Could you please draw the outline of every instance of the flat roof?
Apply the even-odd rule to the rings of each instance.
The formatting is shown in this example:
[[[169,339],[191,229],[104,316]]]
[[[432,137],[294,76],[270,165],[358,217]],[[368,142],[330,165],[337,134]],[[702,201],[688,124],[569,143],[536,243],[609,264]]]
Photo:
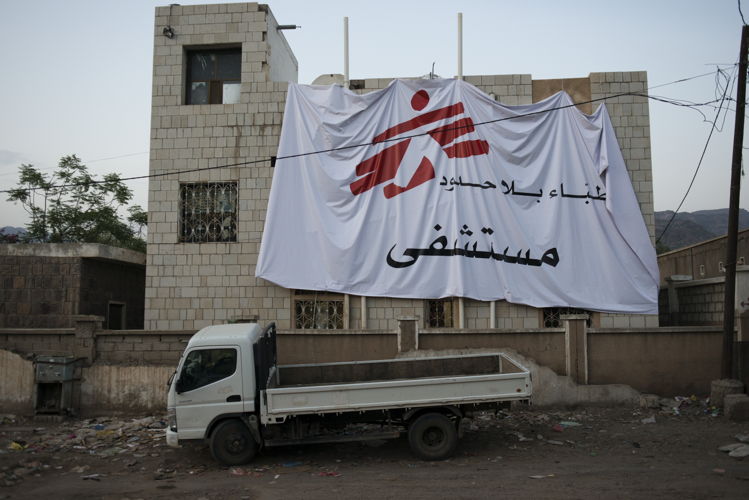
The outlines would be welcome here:
[[[90,258],[107,260],[144,266],[146,265],[146,254],[128,249],[93,243],[17,243],[0,245],[0,256],[39,257],[78,258]]]

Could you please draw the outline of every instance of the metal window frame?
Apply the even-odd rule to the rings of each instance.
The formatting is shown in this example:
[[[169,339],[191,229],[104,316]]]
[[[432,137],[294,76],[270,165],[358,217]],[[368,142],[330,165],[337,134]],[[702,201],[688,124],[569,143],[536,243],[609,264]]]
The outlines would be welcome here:
[[[223,104],[223,83],[241,83],[241,62],[242,48],[240,44],[236,46],[204,47],[186,48],[184,53],[185,63],[185,81],[184,88],[186,105],[201,104]],[[240,77],[237,79],[225,79],[211,78],[207,80],[198,79],[194,80],[191,77],[191,56],[202,53],[207,54],[232,53],[232,52],[240,54]],[[199,83],[201,82],[206,83],[208,90],[208,103],[191,103],[191,87],[193,83]],[[214,62],[211,72],[212,77],[217,76],[218,69],[217,62]]]
[[[237,241],[238,221],[239,190],[237,181],[215,181],[210,182],[195,182],[179,183],[178,243],[232,243]],[[211,205],[215,206],[221,200],[211,197],[218,188],[228,188],[233,196],[233,203],[232,210],[224,212],[211,209]],[[196,204],[191,207],[187,207],[187,190],[192,190],[193,197],[201,197],[199,201],[204,201],[206,206],[200,206]],[[200,216],[195,213],[203,211],[204,220],[198,220]],[[228,231],[228,235],[223,237],[224,231]],[[226,222],[227,216],[229,220],[227,226]],[[217,225],[220,231],[215,230]],[[198,229],[202,226],[203,230]]]
[[[312,330],[318,330],[343,329],[346,324],[346,317],[348,312],[345,306],[345,294],[333,292],[306,290],[298,290],[291,290],[291,320],[295,329]],[[335,313],[321,320],[326,322],[324,326],[319,326],[324,323],[319,322],[317,317],[318,305],[323,305],[327,303],[329,307],[334,305],[336,309]],[[312,314],[311,323],[303,318],[300,319],[297,306],[300,303],[312,303]]]
[[[454,298],[444,298],[440,299],[424,299],[424,328],[455,328],[457,312],[456,301]],[[442,306],[442,310],[441,312],[442,318],[435,322],[433,322],[433,315],[432,306],[436,306],[438,305]],[[449,320],[446,316],[446,312],[444,308],[444,304],[449,304],[450,308],[449,313]]]

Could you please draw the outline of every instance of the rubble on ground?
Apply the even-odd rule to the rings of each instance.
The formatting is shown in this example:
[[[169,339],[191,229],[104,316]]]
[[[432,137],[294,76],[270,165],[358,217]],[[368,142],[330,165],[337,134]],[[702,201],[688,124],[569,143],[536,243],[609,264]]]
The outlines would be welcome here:
[[[52,463],[43,463],[35,459],[35,455],[43,453],[53,458],[81,454],[122,461],[127,468],[137,464],[137,459],[148,455],[153,456],[159,453],[159,448],[165,447],[164,431],[166,424],[166,417],[148,417],[135,419],[105,418],[97,418],[65,421],[60,425],[48,427],[33,420],[24,420],[12,415],[1,415],[0,420],[0,454],[18,454],[18,460],[14,466],[4,466],[0,472],[0,485],[10,486],[30,476],[38,476],[40,471],[52,468],[62,470],[63,466]],[[84,480],[100,480],[102,476],[98,474],[85,474],[90,466],[73,466],[68,472],[81,475]],[[15,436],[20,434],[24,435],[24,440]]]

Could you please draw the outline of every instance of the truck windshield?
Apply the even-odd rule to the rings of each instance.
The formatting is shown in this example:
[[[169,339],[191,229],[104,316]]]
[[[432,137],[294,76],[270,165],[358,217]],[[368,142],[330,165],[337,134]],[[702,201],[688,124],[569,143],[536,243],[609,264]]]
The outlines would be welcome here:
[[[221,380],[230,376],[236,371],[237,363],[237,353],[236,349],[226,348],[220,349],[210,349],[194,350],[187,355],[179,380],[181,392],[185,392],[190,391]]]

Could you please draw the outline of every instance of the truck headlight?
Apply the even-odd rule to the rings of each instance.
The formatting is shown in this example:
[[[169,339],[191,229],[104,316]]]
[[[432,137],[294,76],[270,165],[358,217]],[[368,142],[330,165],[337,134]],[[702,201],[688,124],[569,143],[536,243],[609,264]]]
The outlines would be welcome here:
[[[170,430],[174,432],[178,431],[177,430],[177,420],[176,409],[174,408],[168,408],[168,425]]]

